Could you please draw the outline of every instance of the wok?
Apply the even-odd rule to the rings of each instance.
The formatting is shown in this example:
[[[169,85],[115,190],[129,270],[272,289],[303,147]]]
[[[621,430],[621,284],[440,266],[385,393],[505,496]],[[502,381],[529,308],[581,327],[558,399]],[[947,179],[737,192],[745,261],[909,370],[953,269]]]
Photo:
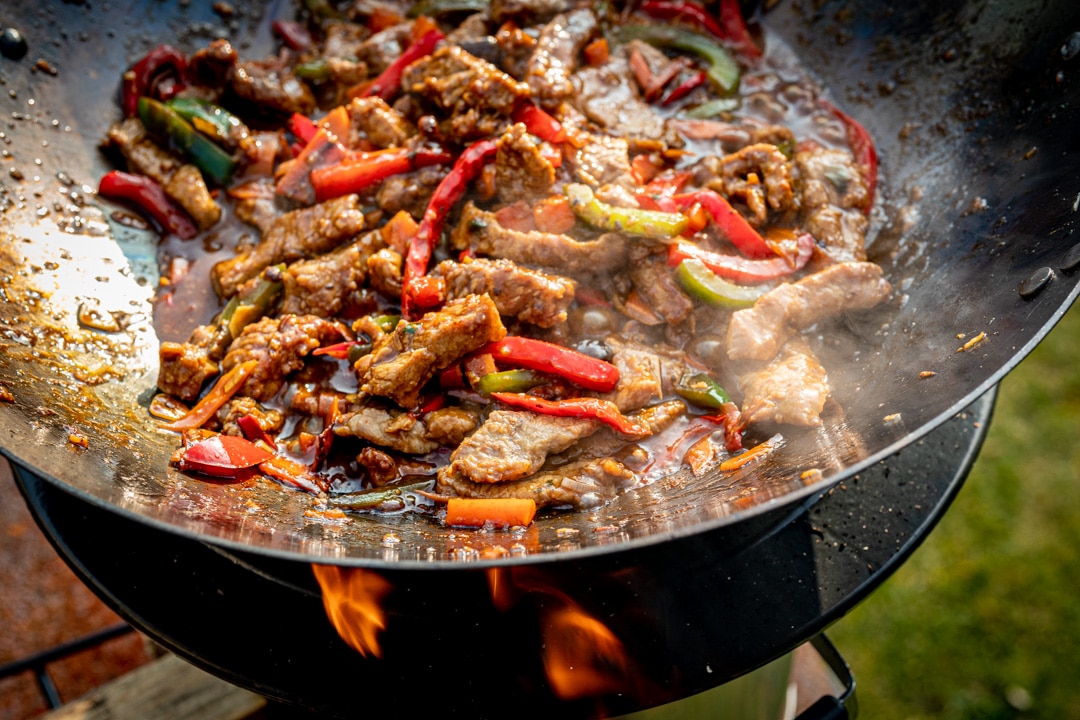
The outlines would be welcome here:
[[[12,397],[0,405],[0,443],[9,459],[80,498],[139,523],[218,546],[291,560],[405,569],[551,561],[572,557],[618,556],[661,544],[739,534],[855,475],[924,436],[990,389],[1047,334],[1078,294],[1077,204],[1080,200],[1080,156],[1075,128],[1080,124],[1079,6],[1071,0],[1026,1],[944,0],[887,6],[876,2],[781,2],[757,15],[768,42],[790,44],[838,104],[864,124],[877,140],[882,169],[881,196],[873,213],[870,252],[896,288],[894,301],[880,313],[844,319],[828,336],[825,362],[842,411],[823,431],[793,436],[766,461],[729,476],[673,477],[593,512],[540,518],[524,537],[462,536],[417,519],[359,517],[340,525],[304,518],[311,497],[266,482],[243,488],[185,477],[167,466],[176,436],[158,432],[146,409],[155,384],[158,340],[151,325],[151,298],[158,279],[155,237],[111,223],[92,189],[108,166],[97,145],[117,115],[116,92],[122,70],[154,44],[168,41],[190,50],[220,33],[231,38],[245,56],[258,56],[270,49],[270,20],[292,13],[288,3],[234,4],[230,15],[215,14],[209,1],[184,4],[115,0],[107,4],[18,0],[5,3],[0,22],[21,29],[31,49],[22,60],[0,59],[4,176],[0,182],[2,294],[0,301],[0,382]],[[482,560],[475,549],[484,544],[525,547],[528,552]]]

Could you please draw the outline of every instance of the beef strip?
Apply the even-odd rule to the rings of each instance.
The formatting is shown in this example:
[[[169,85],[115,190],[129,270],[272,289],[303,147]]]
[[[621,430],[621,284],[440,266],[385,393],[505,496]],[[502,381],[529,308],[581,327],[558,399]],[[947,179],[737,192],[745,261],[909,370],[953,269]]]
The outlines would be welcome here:
[[[616,336],[609,336],[604,342],[612,351],[611,362],[619,369],[620,377],[618,385],[612,392],[601,397],[612,401],[624,413],[637,410],[662,399],[671,393],[681,377],[691,368],[684,352],[662,345],[648,345]]]
[[[417,132],[412,124],[399,112],[390,107],[383,99],[377,96],[354,98],[347,107],[351,122],[349,142],[349,147],[357,148],[363,139],[380,148],[400,147]]]
[[[574,150],[567,159],[568,167],[580,181],[595,188],[607,184],[619,184],[631,190],[636,189],[636,183],[632,178],[628,142],[625,138],[591,134],[586,132],[576,132],[574,136]]]
[[[794,210],[797,206],[793,191],[791,163],[775,145],[757,143],[743,148],[723,158],[721,167],[722,177],[710,185],[728,197],[742,199],[750,209],[757,224],[762,225],[766,223],[769,210],[782,211]]]
[[[454,450],[445,474],[479,483],[502,483],[520,480],[538,472],[550,454],[561,452],[600,429],[604,425],[598,420],[550,416],[525,411],[507,410],[493,410],[477,431],[468,437]]]
[[[513,78],[494,65],[472,55],[459,46],[443,45],[431,55],[408,66],[403,74],[402,87],[429,100],[450,116],[440,124],[440,134],[460,142],[489,136],[498,132],[519,101],[529,96],[529,87]]]
[[[767,292],[751,307],[733,313],[727,333],[727,354],[733,360],[746,359],[771,360],[792,333],[809,327],[818,322],[846,312],[870,309],[884,301],[892,291],[891,285],[884,279],[881,267],[870,262],[846,262],[835,264],[795,282],[781,285]]]
[[[215,326],[203,325],[194,330],[188,341],[181,343],[170,341],[163,341],[159,348],[159,367],[157,386],[161,391],[175,396],[187,402],[191,402],[197,399],[205,382],[219,373],[219,362],[225,351],[222,341],[223,336]]]
[[[576,283],[569,279],[521,267],[508,260],[492,260],[477,258],[460,262],[448,260],[439,264],[431,274],[446,280],[447,299],[454,299],[472,294],[488,294],[493,300],[501,315],[547,328],[566,321],[567,311],[574,298]]]
[[[378,338],[372,352],[359,360],[355,365],[362,392],[390,398],[409,410],[417,405],[421,389],[435,374],[470,352],[505,337],[506,332],[493,301],[486,295],[471,295],[447,303],[439,310],[427,313],[416,322],[402,322],[390,333]]]
[[[278,58],[266,61],[238,62],[234,65],[230,78],[230,88],[236,97],[249,103],[261,112],[273,112],[281,114],[299,113],[305,115],[311,114],[316,109],[316,101],[312,92],[305,83],[295,76],[292,70]]]
[[[582,49],[592,38],[598,27],[597,19],[590,7],[584,7],[556,16],[542,28],[534,51],[527,64],[526,81],[531,89],[533,98],[547,108],[554,109],[562,102],[572,97],[575,90],[571,77]]]
[[[461,219],[451,234],[451,244],[458,250],[470,249],[477,254],[507,259],[523,265],[554,269],[569,274],[605,273],[624,267],[627,255],[627,241],[620,235],[609,232],[591,241],[578,241],[566,235],[536,231],[522,232],[502,227],[493,213],[483,211],[470,202],[463,209]]]
[[[391,217],[399,211],[404,210],[415,217],[422,217],[425,211],[432,194],[446,172],[446,168],[439,166],[428,166],[416,172],[393,176],[385,180],[377,193],[376,202],[386,215]]]
[[[610,501],[622,490],[631,487],[636,480],[634,472],[614,458],[596,458],[573,462],[553,469],[542,471],[520,480],[502,483],[474,482],[447,468],[439,470],[436,492],[449,496],[479,498],[532,498],[539,508],[552,507],[585,509],[598,507]]]
[[[358,60],[366,64],[372,76],[381,73],[400,56],[405,47],[409,44],[413,23],[407,22],[394,25],[371,35],[364,40],[352,46],[352,52]]]
[[[222,362],[222,371],[226,372],[235,366],[250,360],[256,360],[258,364],[238,393],[264,402],[273,397],[283,386],[286,376],[302,368],[307,355],[316,348],[345,340],[351,337],[351,332],[341,323],[310,315],[282,315],[277,317],[264,318],[247,326],[232,343]]]
[[[395,298],[400,296],[402,292],[403,264],[404,257],[391,247],[381,249],[367,258],[367,267],[370,287],[387,297]]]
[[[544,197],[550,194],[556,175],[554,165],[540,153],[538,145],[522,123],[516,123],[509,127],[499,140],[494,166],[497,192],[501,200],[507,203]]]
[[[310,314],[322,317],[332,317],[338,314],[341,310],[363,285],[367,274],[368,258],[383,246],[382,237],[377,231],[362,235],[358,240],[328,253],[290,264],[283,273],[284,293],[281,312],[289,314]]]
[[[865,237],[869,226],[869,220],[861,210],[843,209],[831,205],[827,205],[810,211],[803,222],[803,227],[824,247],[824,251],[833,262],[866,261]]]
[[[510,22],[522,27],[546,22],[559,13],[565,12],[570,9],[571,3],[567,0],[494,0],[489,4],[488,13],[494,24],[499,25]]]
[[[577,71],[572,78],[575,90],[573,101],[584,115],[614,136],[678,143],[677,135],[670,133],[663,118],[641,97],[624,53],[611,56],[608,62]]]
[[[404,453],[418,455],[427,454],[445,445],[455,445],[476,428],[477,420],[476,415],[458,407],[441,408],[418,417],[410,413],[399,410],[373,406],[364,406],[343,415],[335,425],[334,432],[340,436],[354,436],[380,446]]]
[[[246,416],[252,416],[263,431],[271,435],[276,435],[284,427],[285,417],[284,413],[279,410],[265,408],[252,398],[245,396],[241,396],[233,398],[220,409],[216,415],[222,433],[239,436],[245,435],[238,423],[239,419]]]
[[[195,165],[185,164],[178,167],[163,186],[166,194],[177,201],[192,218],[200,230],[205,230],[216,224],[221,217],[223,211],[211,195],[200,170]]]
[[[230,297],[241,283],[254,276],[267,266],[282,262],[291,262],[325,252],[356,236],[364,227],[364,218],[357,195],[347,195],[311,207],[298,209],[278,217],[255,246],[213,266],[211,276],[218,294],[223,297]]]
[[[666,250],[656,251],[643,246],[636,246],[629,254],[629,274],[632,284],[646,304],[669,324],[679,325],[693,314],[694,304],[679,285],[673,273],[666,263]]]
[[[239,60],[239,54],[227,39],[215,39],[204,48],[197,50],[188,57],[187,75],[194,84],[206,89],[213,94],[208,100],[216,100],[221,88],[225,87],[233,69]]]
[[[745,374],[739,378],[739,386],[744,395],[741,411],[743,423],[763,423],[767,422],[814,427],[821,425],[821,413],[831,392],[826,372],[808,345],[803,340],[793,339],[786,343],[774,359],[764,367]]]
[[[850,153],[844,150],[826,148],[818,146],[808,146],[797,151],[793,158],[795,177],[804,219],[802,224],[824,247],[829,257],[837,261],[866,260],[865,237],[869,224],[864,211],[869,198],[868,189],[862,174]]]

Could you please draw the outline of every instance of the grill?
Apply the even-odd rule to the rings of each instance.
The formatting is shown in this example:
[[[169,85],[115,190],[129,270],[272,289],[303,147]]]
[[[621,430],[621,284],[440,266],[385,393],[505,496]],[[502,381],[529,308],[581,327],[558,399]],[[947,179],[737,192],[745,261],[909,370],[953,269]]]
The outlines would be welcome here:
[[[205,543],[121,517],[67,493],[20,467],[15,474],[32,512],[56,548],[84,582],[129,623],[197,667],[288,707],[329,717],[346,716],[372,694],[407,699],[416,711],[493,718],[513,706],[522,717],[595,717],[617,715],[673,702],[725,685],[811,641],[848,686],[840,697],[825,698],[817,709],[854,717],[854,681],[822,633],[886,579],[926,537],[960,488],[981,446],[993,410],[993,391],[921,441],[780,517],[764,515],[756,524],[701,550],[698,563],[651,561],[593,573],[587,561],[559,564],[560,589],[606,622],[627,645],[635,675],[635,692],[565,701],[552,694],[540,663],[536,628],[546,597],[502,615],[492,611],[486,571],[386,572],[396,591],[389,596],[382,658],[365,658],[345,644],[325,616],[319,588],[307,564]],[[664,576],[663,567],[678,567],[678,575]]]

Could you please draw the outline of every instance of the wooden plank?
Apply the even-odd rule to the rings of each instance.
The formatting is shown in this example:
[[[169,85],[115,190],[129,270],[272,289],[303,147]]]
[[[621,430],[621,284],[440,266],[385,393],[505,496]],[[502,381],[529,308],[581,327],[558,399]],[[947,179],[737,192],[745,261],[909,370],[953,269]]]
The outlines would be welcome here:
[[[41,716],[41,720],[144,720],[149,717],[158,720],[247,720],[266,706],[266,699],[230,684],[203,671],[173,655],[167,654],[159,659],[140,667],[68,704]]]

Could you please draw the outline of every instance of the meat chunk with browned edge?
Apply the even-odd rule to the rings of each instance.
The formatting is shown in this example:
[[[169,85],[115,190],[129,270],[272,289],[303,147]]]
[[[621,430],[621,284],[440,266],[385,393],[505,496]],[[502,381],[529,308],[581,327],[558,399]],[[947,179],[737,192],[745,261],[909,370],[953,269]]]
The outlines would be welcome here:
[[[657,252],[642,245],[631,250],[630,255],[629,275],[635,289],[648,306],[658,315],[671,325],[679,325],[689,318],[695,308],[693,302],[682,289],[671,270],[666,264],[666,252]]]
[[[669,131],[665,120],[640,96],[625,54],[612,55],[608,62],[579,70],[572,78],[575,89],[573,101],[584,115],[614,136],[679,143],[677,135]]]
[[[406,409],[415,409],[424,385],[437,373],[470,352],[506,336],[506,332],[494,302],[486,295],[471,295],[446,303],[441,309],[427,313],[415,322],[400,322],[394,331],[379,338],[372,352],[356,362],[361,392],[389,398]]]
[[[278,58],[267,61],[238,62],[234,65],[230,78],[230,87],[235,96],[246,101],[263,112],[275,112],[281,114],[297,113],[308,116],[316,109],[316,100],[310,88],[296,76],[290,68]]]
[[[357,195],[347,195],[311,207],[294,210],[278,217],[270,227],[257,245],[213,266],[211,276],[218,294],[223,297],[232,297],[239,285],[270,265],[283,262],[291,262],[324,253],[355,237],[364,228],[364,218]]]
[[[449,117],[439,124],[442,134],[459,142],[485,137],[498,132],[519,101],[529,96],[529,87],[513,78],[494,65],[469,53],[459,46],[445,45],[431,55],[408,66],[403,74],[402,87],[412,93],[423,96],[448,113]]]
[[[489,4],[488,13],[494,23],[500,26],[508,21],[523,27],[541,22],[546,22],[556,14],[567,11],[570,7],[570,0],[494,0]]]
[[[494,166],[497,194],[506,203],[548,196],[555,181],[555,169],[551,162],[541,154],[537,142],[528,132],[524,124],[516,123],[509,127],[499,140]]]
[[[592,38],[598,27],[597,18],[590,8],[584,7],[556,16],[542,29],[534,51],[527,64],[526,81],[531,89],[534,99],[547,108],[554,109],[563,101],[573,96],[574,87],[570,77],[576,68],[577,60],[583,48]]]
[[[636,480],[634,472],[617,460],[610,458],[589,458],[539,472],[521,480],[504,483],[488,483],[474,482],[445,468],[439,472],[436,490],[441,494],[460,497],[485,498],[532,498],[539,508],[560,507],[582,509],[598,507],[613,499],[621,490],[631,487]]]
[[[281,312],[288,314],[311,314],[323,317],[331,317],[337,315],[362,287],[367,275],[368,257],[383,247],[382,236],[377,232],[370,232],[363,235],[357,240],[333,251],[315,257],[290,264],[283,273],[284,293]]]
[[[381,148],[400,147],[417,132],[405,116],[392,108],[381,98],[377,96],[353,98],[348,107],[348,113],[351,121],[349,147],[358,148],[363,140]]]
[[[238,393],[262,402],[269,400],[280,390],[289,374],[302,368],[306,357],[316,348],[345,340],[351,337],[351,332],[341,323],[310,315],[284,315],[276,317],[265,318],[247,326],[232,343],[222,362],[223,372],[248,361],[254,360],[258,363]]]
[[[625,265],[627,254],[627,241],[618,233],[607,233],[593,240],[579,241],[566,235],[536,231],[522,232],[503,227],[492,213],[480,209],[470,202],[463,209],[461,219],[451,234],[451,244],[458,250],[470,249],[477,254],[507,259],[523,265],[554,269],[567,274],[586,274],[610,272]]]
[[[740,377],[739,385],[744,397],[741,409],[742,422],[751,424],[771,422],[791,425],[815,427],[821,425],[821,414],[831,392],[826,372],[806,342],[796,338],[788,342],[771,362],[761,368]]]
[[[781,285],[767,292],[751,307],[737,311],[732,315],[727,334],[727,354],[733,360],[751,359],[758,360],[771,360],[792,333],[806,328],[820,321],[837,316],[845,312],[867,310],[885,301],[892,289],[879,265],[867,262],[845,262],[835,264],[795,282]]]
[[[824,247],[830,258],[836,261],[866,260],[865,239],[869,224],[865,211],[869,198],[868,188],[861,171],[849,151],[816,146],[810,146],[799,150],[792,156],[799,193],[804,226]]]
[[[424,455],[446,445],[455,445],[476,428],[477,419],[475,414],[459,407],[446,407],[419,416],[406,411],[369,405],[344,413],[334,427],[335,434],[342,436],[354,436],[374,444],[407,454]]]
[[[194,330],[188,341],[181,343],[170,341],[162,342],[159,349],[159,368],[157,386],[161,391],[175,396],[187,402],[191,402],[197,399],[205,382],[219,373],[219,363],[225,352],[224,343],[228,342],[226,335],[219,332],[216,325],[202,325]]]
[[[567,311],[575,296],[576,283],[570,279],[522,267],[508,260],[494,260],[475,258],[459,262],[448,260],[439,264],[431,274],[445,280],[448,301],[472,294],[487,294],[492,298],[501,315],[549,329],[567,319]]]

